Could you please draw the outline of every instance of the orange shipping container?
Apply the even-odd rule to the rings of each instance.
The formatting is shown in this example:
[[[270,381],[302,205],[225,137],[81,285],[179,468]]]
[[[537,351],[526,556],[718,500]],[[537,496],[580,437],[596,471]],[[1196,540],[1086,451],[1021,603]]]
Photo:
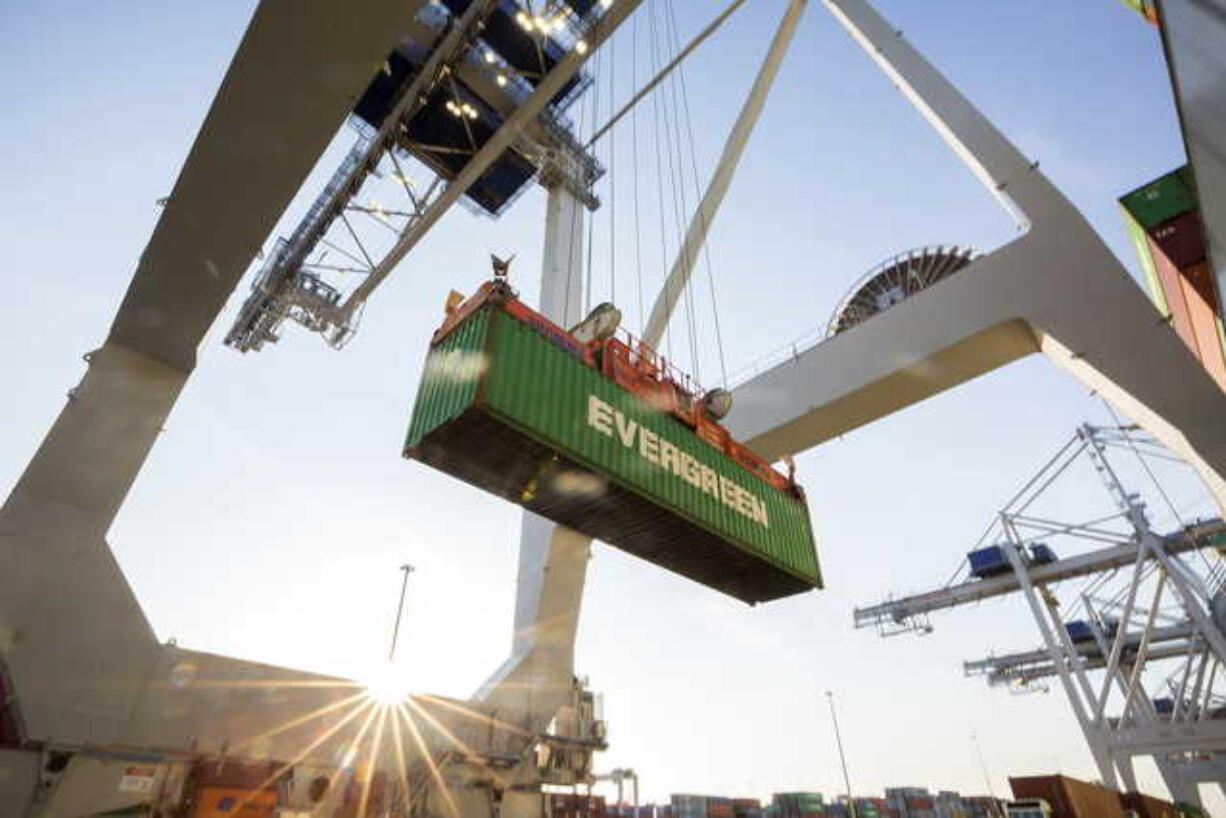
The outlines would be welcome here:
[[[1217,309],[1212,288],[1211,272],[1207,262],[1201,262],[1184,271],[1180,278],[1181,288],[1200,359],[1206,369],[1222,388],[1226,391],[1226,361],[1219,333],[1220,314]]]
[[[1180,813],[1172,803],[1140,793],[1134,792],[1123,794],[1122,799],[1125,808],[1135,811],[1140,818],[1180,818]]]
[[[1151,257],[1155,266],[1156,272],[1169,313],[1171,326],[1196,357],[1200,358],[1200,352],[1188,307],[1185,294],[1184,278],[1177,267],[1163,254],[1152,238],[1147,238]]]
[[[1040,798],[1048,802],[1053,810],[1054,818],[1123,818],[1124,809],[1118,793],[1099,785],[1059,775],[1010,778],[1010,785],[1015,799]]]
[[[277,806],[277,792],[261,791],[253,791],[249,789],[222,787],[206,787],[196,790],[191,818],[271,818]]]

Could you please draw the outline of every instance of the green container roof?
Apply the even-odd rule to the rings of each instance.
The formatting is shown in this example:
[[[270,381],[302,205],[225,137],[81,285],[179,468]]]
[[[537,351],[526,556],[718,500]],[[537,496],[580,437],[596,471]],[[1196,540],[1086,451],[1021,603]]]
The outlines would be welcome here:
[[[1144,230],[1148,231],[1175,217],[1200,208],[1190,173],[1182,168],[1164,175],[1120,198],[1120,203]]]

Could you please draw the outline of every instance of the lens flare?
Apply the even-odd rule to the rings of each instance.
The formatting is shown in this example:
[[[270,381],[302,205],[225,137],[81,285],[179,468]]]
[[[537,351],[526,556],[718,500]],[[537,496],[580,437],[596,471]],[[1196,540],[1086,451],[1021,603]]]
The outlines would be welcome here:
[[[404,701],[408,698],[410,692],[407,678],[403,671],[390,664],[375,669],[362,680],[366,693],[372,700],[381,705],[388,706],[395,705]]]

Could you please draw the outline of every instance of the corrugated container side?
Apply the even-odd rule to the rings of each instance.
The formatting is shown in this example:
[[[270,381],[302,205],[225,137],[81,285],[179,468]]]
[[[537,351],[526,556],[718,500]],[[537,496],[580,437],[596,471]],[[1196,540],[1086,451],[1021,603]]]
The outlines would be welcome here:
[[[486,349],[487,335],[490,314],[489,310],[480,310],[430,350],[425,363],[406,438],[405,448],[418,444],[427,433],[459,415],[473,403],[482,376],[489,362]]]
[[[1167,303],[1171,326],[1197,358],[1201,357],[1188,308],[1183,277],[1180,272],[1162,253],[1157,250],[1152,238],[1148,240],[1159,281]]]
[[[1197,211],[1189,211],[1152,228],[1149,233],[1160,252],[1176,267],[1183,269],[1206,259],[1206,247],[1200,215]]]
[[[1210,282],[1211,273],[1206,262],[1202,262],[1184,271],[1181,277],[1181,286],[1188,312],[1190,325],[1200,359],[1205,368],[1221,387],[1226,391],[1226,360],[1220,340],[1220,316],[1214,306],[1204,298],[1205,285]]]
[[[1041,798],[1047,801],[1061,818],[1122,818],[1124,810],[1119,794],[1099,785],[1059,775],[1049,776],[1011,777],[1009,781],[1015,798]]]
[[[800,577],[820,582],[820,575],[806,507],[745,471],[672,417],[654,409],[587,366],[578,363],[564,350],[543,339],[530,327],[500,312],[491,323],[489,348],[493,357],[483,385],[483,402],[506,421],[563,448],[583,464],[615,478],[701,526],[746,545],[772,564]],[[651,464],[644,456],[642,429],[646,429],[764,502],[769,523],[764,525],[675,475],[671,470]],[[590,400],[593,396],[622,414],[625,424],[604,435],[589,423]],[[626,446],[626,438],[638,444],[633,448]],[[540,389],[541,382],[552,384],[553,388]],[[637,433],[629,426],[633,421],[639,428]]]

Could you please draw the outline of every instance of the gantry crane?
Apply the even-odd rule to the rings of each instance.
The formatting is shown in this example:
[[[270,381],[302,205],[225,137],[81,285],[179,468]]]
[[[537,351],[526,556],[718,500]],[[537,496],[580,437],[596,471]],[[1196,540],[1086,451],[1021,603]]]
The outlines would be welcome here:
[[[1132,428],[1097,427],[1086,424],[1008,502],[984,537],[993,543],[968,555],[988,554],[998,560],[1000,572],[981,570],[964,582],[854,610],[855,627],[876,627],[883,637],[906,632],[930,633],[928,614],[1016,592],[1024,596],[1044,642],[1040,649],[965,663],[965,673],[1018,690],[1045,688],[1043,679],[1058,678],[1105,782],[1136,789],[1132,757],[1152,754],[1174,798],[1198,804],[1197,782],[1221,782],[1226,763],[1226,715],[1220,706],[1226,680],[1218,678],[1226,659],[1226,635],[1220,615],[1226,567],[1218,555],[1226,549],[1226,523],[1218,518],[1196,522],[1161,536],[1153,531],[1141,496],[1126,489],[1107,455],[1108,446],[1130,447],[1139,458],[1143,451],[1158,453],[1155,443]],[[1035,505],[1077,461],[1088,460],[1117,507],[1116,512],[1084,523],[1045,518],[1034,511]],[[1061,606],[1053,590],[1059,582],[1090,577],[1099,591],[1080,595],[1085,618],[1076,619]],[[1181,661],[1183,669],[1158,691],[1146,690],[1146,670],[1161,661]],[[1109,546],[1057,560],[1044,542],[1052,537]],[[1117,575],[1126,581],[1113,597],[1104,598],[1102,588]],[[1202,570],[1192,556],[1204,552]],[[1141,605],[1142,594],[1150,594],[1147,607]],[[1109,704],[1119,711],[1108,715]]]
[[[234,759],[258,737],[262,753],[304,765],[337,758],[337,747],[370,727],[343,723],[302,754],[293,735],[274,731],[337,706],[319,690],[349,683],[159,644],[104,538],[195,366],[197,347],[266,237],[382,62],[387,77],[398,76],[397,41],[426,2],[261,0],[175,186],[104,343],[86,357],[89,368],[0,512],[0,646],[0,742],[13,775],[0,781],[0,801],[16,801],[27,782],[74,769],[63,754],[122,750]],[[1040,351],[1099,391],[1200,469],[1220,501],[1226,501],[1226,399],[1183,348],[1099,237],[1064,196],[864,0],[824,0],[827,7],[1010,212],[1025,234],[913,297],[908,310],[887,310],[737,386],[731,431],[769,459],[796,453],[1022,356]],[[563,321],[558,304],[579,303],[581,241],[562,248],[589,200],[580,186],[600,171],[540,114],[555,104],[588,56],[638,5],[637,0],[570,4],[566,54],[521,84],[496,51],[492,63],[478,46],[484,14],[508,12],[504,2],[447,0],[444,24],[418,32],[428,48],[411,81],[377,126],[371,122],[297,231],[272,250],[228,340],[241,349],[272,341],[283,320],[296,320],[339,346],[351,335],[362,304],[393,266],[508,149],[533,158],[550,193],[546,221],[546,267],[539,305]],[[588,543],[531,516],[525,520],[513,657],[471,701],[413,700],[447,731],[426,731],[457,767],[472,758],[499,775],[525,761],[525,746],[579,761],[603,738],[586,693],[570,673]],[[437,105],[461,127],[496,122],[494,133],[474,134],[449,161],[396,129],[424,104]],[[402,168],[382,173],[402,188],[407,205],[394,208],[353,199],[354,187],[373,175],[378,163],[404,160],[391,142],[422,160],[429,183]],[[384,254],[345,248],[323,258],[327,228],[347,231],[350,215],[390,223],[394,235]],[[1176,565],[1161,538],[1150,536],[1135,550],[1138,562]],[[324,280],[329,268],[351,266],[365,278],[347,295]],[[242,694],[255,679],[284,684],[276,705]],[[502,802],[503,815],[534,814],[539,804],[527,795]],[[124,757],[96,755],[89,760],[117,779]],[[511,11],[510,23],[543,35],[544,22]],[[490,803],[475,798],[456,807],[464,815],[487,815]],[[710,220],[705,198],[691,233],[699,238]],[[231,682],[235,695],[212,695]],[[1030,580],[1015,564],[1023,591]]]

